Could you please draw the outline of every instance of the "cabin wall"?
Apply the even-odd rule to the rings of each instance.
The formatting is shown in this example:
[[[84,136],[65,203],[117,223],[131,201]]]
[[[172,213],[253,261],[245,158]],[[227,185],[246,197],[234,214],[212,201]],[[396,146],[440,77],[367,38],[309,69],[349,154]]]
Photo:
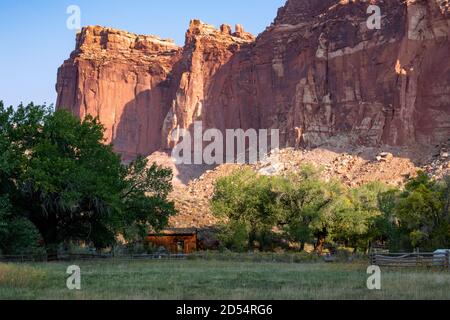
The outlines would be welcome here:
[[[189,254],[197,251],[197,235],[166,235],[156,236],[152,235],[147,237],[147,241],[158,247],[163,247],[171,253],[180,253]]]

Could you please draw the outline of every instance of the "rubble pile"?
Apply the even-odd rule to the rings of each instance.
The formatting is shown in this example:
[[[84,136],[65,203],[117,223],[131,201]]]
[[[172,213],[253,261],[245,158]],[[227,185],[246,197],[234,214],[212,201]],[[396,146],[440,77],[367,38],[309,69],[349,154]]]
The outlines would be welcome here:
[[[436,179],[440,179],[447,175],[450,175],[450,154],[449,149],[445,148],[442,148],[440,154],[435,156],[433,161],[423,167],[424,171],[431,176]]]
[[[191,168],[188,176],[183,168],[174,166],[172,161],[166,160],[172,164],[175,174],[174,190],[170,197],[176,204],[179,214],[170,221],[172,227],[181,228],[191,227],[204,228],[216,225],[218,220],[211,213],[210,201],[214,193],[215,182],[220,178],[230,175],[235,170],[246,167],[251,168],[260,174],[270,176],[281,175],[285,176],[300,172],[305,165],[311,165],[317,168],[322,178],[328,181],[335,178],[349,187],[357,187],[367,183],[377,181],[401,188],[409,178],[414,177],[420,169],[434,178],[439,179],[446,175],[450,174],[450,158],[448,148],[440,148],[440,153],[432,150],[415,150],[406,147],[398,148],[385,147],[381,148],[356,147],[348,150],[328,148],[319,148],[308,150],[289,148],[274,151],[266,158],[255,165],[226,164],[211,168],[204,168],[203,174],[199,173],[200,167],[195,170]],[[180,176],[191,177],[185,184],[180,180]],[[159,164],[163,163],[161,154],[158,154]]]

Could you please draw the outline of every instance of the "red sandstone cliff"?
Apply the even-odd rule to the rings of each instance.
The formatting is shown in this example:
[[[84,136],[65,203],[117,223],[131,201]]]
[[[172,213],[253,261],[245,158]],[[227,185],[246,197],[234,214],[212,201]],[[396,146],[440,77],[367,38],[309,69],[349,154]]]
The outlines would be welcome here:
[[[67,108],[81,117],[87,114],[98,115],[107,128],[107,137],[127,159],[170,147],[169,134],[174,128],[189,128],[195,120],[203,120],[205,127],[226,128],[280,128],[282,133],[281,142],[291,146],[317,146],[331,139],[346,143],[368,145],[389,144],[394,145],[439,143],[450,139],[450,8],[447,0],[373,0],[369,1],[345,0],[290,0],[279,11],[274,23],[255,39],[238,25],[234,33],[226,24],[218,30],[197,20],[192,21],[186,34],[186,44],[181,48],[170,41],[151,36],[140,36],[116,30],[98,27],[85,27],[78,36],[76,49],[59,70],[57,85],[58,97],[57,108]],[[381,30],[369,30],[366,25],[369,3],[379,5],[383,14]]]

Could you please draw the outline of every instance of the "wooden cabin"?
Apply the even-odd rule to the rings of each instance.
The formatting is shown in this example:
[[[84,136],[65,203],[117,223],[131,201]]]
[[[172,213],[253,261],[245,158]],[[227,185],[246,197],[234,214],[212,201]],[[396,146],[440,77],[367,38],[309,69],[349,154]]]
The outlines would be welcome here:
[[[179,228],[180,229],[175,228],[171,229],[166,229],[158,233],[152,233],[147,236],[147,241],[157,247],[163,247],[171,253],[176,254],[189,254],[197,251],[198,247],[198,233],[197,229]]]

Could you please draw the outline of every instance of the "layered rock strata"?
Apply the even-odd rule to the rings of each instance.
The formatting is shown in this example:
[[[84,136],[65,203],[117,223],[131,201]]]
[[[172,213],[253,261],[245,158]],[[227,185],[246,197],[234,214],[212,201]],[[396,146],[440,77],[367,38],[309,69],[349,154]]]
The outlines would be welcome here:
[[[255,39],[239,25],[234,29],[224,24],[218,29],[197,20],[192,21],[186,34],[185,46],[179,47],[171,41],[152,36],[142,36],[103,27],[86,27],[78,34],[76,49],[58,71],[57,91],[58,95],[57,108],[67,109],[81,117],[90,114],[99,117],[106,128],[106,137],[127,160],[139,154],[147,155],[159,150],[172,148],[171,133],[174,128],[191,128],[195,121],[203,121],[204,128],[233,129],[280,129],[282,146],[301,147],[315,147],[331,141],[347,144],[374,146],[381,145],[439,144],[450,139],[450,8],[447,0],[373,0],[369,1],[347,0],[289,0],[279,11],[274,23]],[[381,29],[368,29],[367,20],[371,15],[369,5],[377,5],[381,10]]]

